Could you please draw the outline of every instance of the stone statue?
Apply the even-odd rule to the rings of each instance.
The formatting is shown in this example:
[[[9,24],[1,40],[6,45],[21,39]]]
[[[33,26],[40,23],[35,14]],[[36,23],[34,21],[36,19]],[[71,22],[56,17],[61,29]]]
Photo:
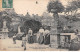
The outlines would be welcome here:
[[[4,19],[3,24],[3,26],[2,31],[4,32],[8,32],[8,29],[6,23],[7,23]]]
[[[21,33],[21,30],[19,25],[18,28],[18,33]]]
[[[3,28],[6,28],[6,21],[4,21],[3,24]]]

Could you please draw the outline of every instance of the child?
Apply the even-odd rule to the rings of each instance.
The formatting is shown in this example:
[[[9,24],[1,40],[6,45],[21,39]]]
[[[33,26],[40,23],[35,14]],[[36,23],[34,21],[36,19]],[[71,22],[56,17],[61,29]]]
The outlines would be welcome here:
[[[16,44],[16,32],[13,37],[13,43]]]
[[[27,39],[25,34],[22,38],[22,48],[23,46],[25,51],[26,49],[26,43]]]

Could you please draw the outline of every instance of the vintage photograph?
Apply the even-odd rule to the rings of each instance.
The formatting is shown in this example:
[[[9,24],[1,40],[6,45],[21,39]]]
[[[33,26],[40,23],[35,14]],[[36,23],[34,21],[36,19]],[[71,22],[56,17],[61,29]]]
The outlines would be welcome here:
[[[80,0],[0,0],[0,51],[80,51]]]

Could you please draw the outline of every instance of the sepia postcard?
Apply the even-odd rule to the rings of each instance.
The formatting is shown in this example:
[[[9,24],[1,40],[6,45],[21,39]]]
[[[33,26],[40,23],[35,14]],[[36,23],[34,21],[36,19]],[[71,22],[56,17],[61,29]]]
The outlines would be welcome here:
[[[0,51],[79,51],[80,49],[80,0],[0,0]]]

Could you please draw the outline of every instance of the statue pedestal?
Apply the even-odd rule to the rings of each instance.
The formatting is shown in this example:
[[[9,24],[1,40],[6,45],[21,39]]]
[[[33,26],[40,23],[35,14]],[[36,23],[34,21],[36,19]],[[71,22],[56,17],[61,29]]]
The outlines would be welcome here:
[[[57,28],[57,23],[58,22],[54,21],[54,25],[50,27],[52,28],[51,29],[50,34],[51,32],[50,39],[50,43],[52,48],[58,48],[59,46],[59,38],[58,33],[59,35]]]
[[[58,48],[58,42],[57,35],[51,35],[50,38],[50,44],[52,48]]]
[[[0,38],[3,39],[8,38],[8,32],[5,32],[1,31],[0,34]]]

